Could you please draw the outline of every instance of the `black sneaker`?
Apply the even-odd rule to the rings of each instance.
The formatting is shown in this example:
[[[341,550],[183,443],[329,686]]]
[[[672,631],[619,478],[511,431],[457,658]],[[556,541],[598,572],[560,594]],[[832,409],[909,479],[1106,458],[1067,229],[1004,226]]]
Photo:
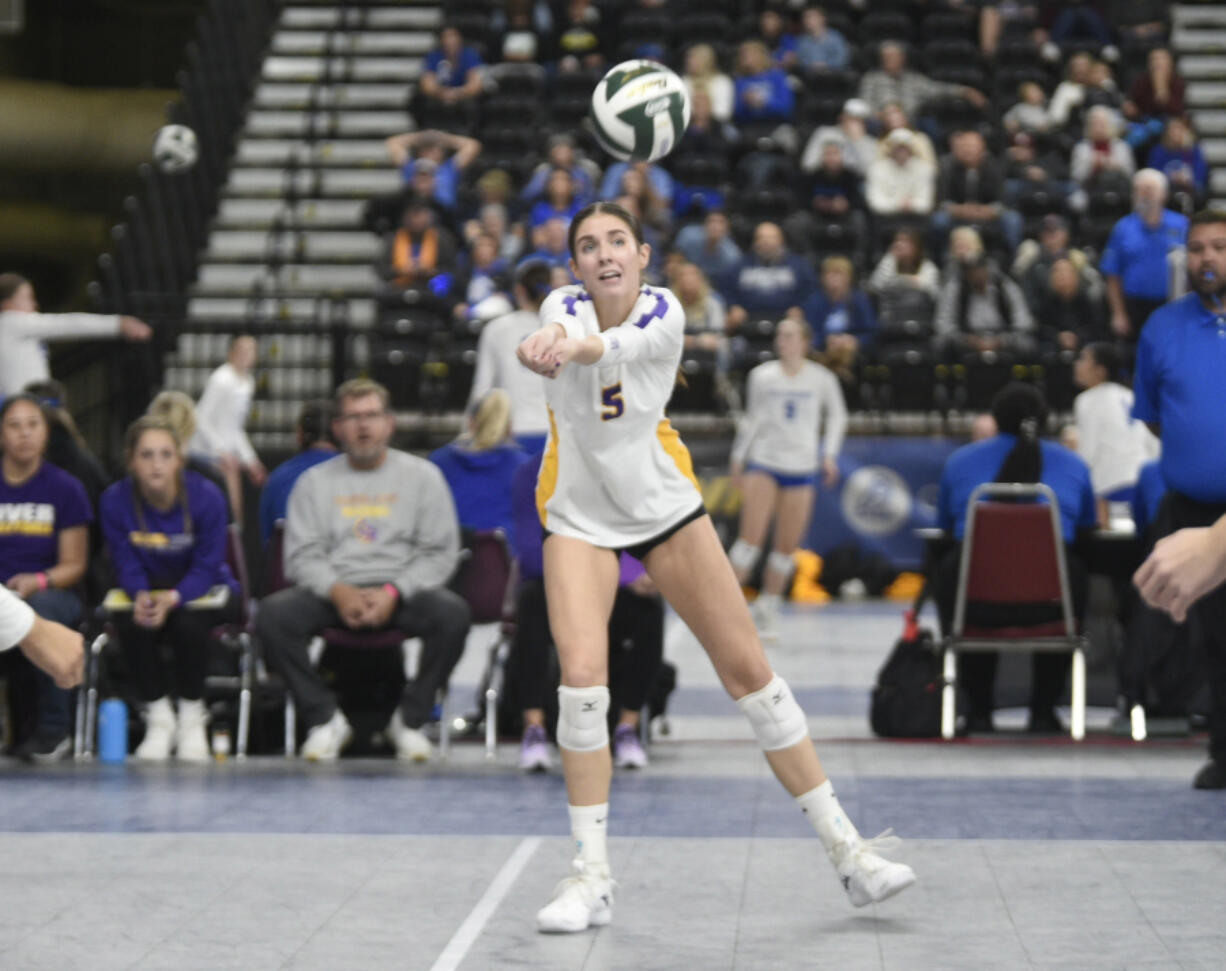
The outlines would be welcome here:
[[[49,735],[41,733],[37,733],[18,746],[16,753],[22,761],[44,764],[54,763],[66,759],[72,752],[72,739],[66,734]]]
[[[1209,790],[1226,789],[1226,766],[1221,762],[1212,759],[1203,766],[1194,779],[1193,785],[1195,789]]]

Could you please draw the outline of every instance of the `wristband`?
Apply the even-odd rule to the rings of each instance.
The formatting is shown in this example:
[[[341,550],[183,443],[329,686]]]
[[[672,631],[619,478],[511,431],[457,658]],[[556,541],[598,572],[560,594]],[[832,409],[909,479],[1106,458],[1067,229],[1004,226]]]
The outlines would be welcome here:
[[[393,583],[389,582],[384,584],[382,589],[389,594],[392,598],[398,602],[400,599],[400,591]]]
[[[46,573],[40,571],[35,574],[35,576],[39,591],[46,591],[49,586],[49,579]]]

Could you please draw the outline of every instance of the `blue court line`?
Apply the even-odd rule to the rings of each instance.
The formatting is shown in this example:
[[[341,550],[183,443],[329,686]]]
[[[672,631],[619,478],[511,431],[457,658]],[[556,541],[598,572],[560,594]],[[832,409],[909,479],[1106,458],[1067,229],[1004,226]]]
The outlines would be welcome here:
[[[153,832],[456,835],[565,835],[564,787],[560,775],[448,775],[437,769],[412,775],[375,761],[298,771],[252,765],[194,772],[138,770],[134,767],[84,766],[62,772],[13,772],[0,784],[0,832],[148,833]],[[839,798],[865,834],[891,827],[910,838],[1157,840],[1226,840],[1226,795],[1190,789],[1190,780],[1039,778],[867,778],[838,782]],[[613,789],[611,835],[644,837],[803,837],[812,831],[774,779],[666,778],[618,773]]]

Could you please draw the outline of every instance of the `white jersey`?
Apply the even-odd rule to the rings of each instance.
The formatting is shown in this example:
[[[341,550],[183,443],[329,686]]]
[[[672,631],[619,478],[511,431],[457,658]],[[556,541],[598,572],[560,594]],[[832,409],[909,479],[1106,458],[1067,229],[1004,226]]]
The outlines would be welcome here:
[[[196,409],[197,428],[189,445],[189,451],[213,458],[229,455],[236,456],[245,466],[256,462],[257,457],[244,428],[250,409],[255,387],[254,377],[250,374],[240,375],[230,363],[226,361],[210,375]]]
[[[1158,455],[1161,446],[1142,421],[1132,418],[1133,391],[1114,382],[1105,382],[1079,394],[1074,403],[1074,417],[1078,435],[1077,451],[1090,468],[1093,489],[1096,495],[1103,496],[1136,483],[1141,466]]]
[[[0,312],[0,397],[18,393],[29,383],[46,380],[50,376],[45,341],[113,338],[120,336],[119,316],[82,313],[54,314],[7,310]]]
[[[0,651],[14,647],[28,636],[34,624],[35,614],[32,608],[24,601],[5,587],[0,587]]]
[[[477,360],[470,397],[470,404],[476,402],[493,388],[501,388],[507,391],[511,401],[511,430],[516,435],[544,435],[549,426],[544,386],[547,379],[520,364],[516,356],[517,346],[541,326],[537,314],[522,310],[506,314],[488,322],[481,331],[477,348]]]
[[[703,505],[689,454],[663,413],[673,390],[683,345],[685,314],[675,296],[667,289],[644,286],[626,321],[601,333],[591,298],[581,285],[568,285],[552,292],[540,309],[541,326],[558,323],[571,338],[599,335],[606,346],[602,357],[594,366],[567,364],[554,379],[544,381],[551,425],[537,487],[537,509],[546,530],[610,548],[622,548],[654,538]]]
[[[732,450],[732,460],[759,466],[787,475],[809,475],[817,472],[819,461],[819,430],[823,457],[836,458],[842,446],[847,426],[847,411],[841,387],[836,376],[826,367],[807,359],[795,375],[787,375],[778,360],[756,366],[748,375],[746,391],[746,412],[739,424]]]

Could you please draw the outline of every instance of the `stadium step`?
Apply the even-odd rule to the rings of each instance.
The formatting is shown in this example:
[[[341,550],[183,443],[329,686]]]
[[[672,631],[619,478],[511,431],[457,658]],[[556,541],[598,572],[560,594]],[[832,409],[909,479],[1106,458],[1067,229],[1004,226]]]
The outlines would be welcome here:
[[[275,33],[271,46],[271,54],[279,55],[387,56],[399,55],[424,56],[436,43],[434,35],[430,30],[406,31],[312,31],[286,30]]]
[[[1172,45],[1178,50],[1182,52],[1214,53],[1226,50],[1226,24],[1219,28],[1177,28],[1172,31],[1171,38]]]
[[[258,199],[232,198],[222,200],[213,226],[218,229],[251,229],[270,228],[277,224],[284,226],[306,228],[353,228],[361,225],[362,214],[366,204],[365,200],[311,199],[293,203],[278,199]]]
[[[386,30],[409,29],[437,31],[443,22],[443,12],[440,6],[422,6],[356,9],[351,7],[327,6],[312,7],[292,6],[283,10],[279,23],[283,29],[324,29],[346,27],[356,27],[369,30],[381,29]]]
[[[1215,196],[1226,196],[1226,169],[1218,169],[1210,173],[1210,189]]]
[[[411,97],[414,86],[410,84],[323,84],[266,82],[258,85],[253,101],[254,107],[261,109],[309,109],[332,108],[357,109],[402,109]]]
[[[249,113],[243,131],[246,136],[272,136],[301,135],[316,138],[355,136],[388,136],[411,130],[415,125],[411,116],[403,111],[276,111],[255,110]]]
[[[344,312],[340,315],[352,328],[364,330],[373,327],[376,317],[375,300],[368,298],[353,298],[323,301],[315,297],[219,297],[197,296],[189,301],[187,311],[189,326],[212,328],[229,328],[244,326],[257,330],[292,327],[310,330],[326,327],[328,312],[336,313],[338,302],[344,305]]]
[[[1197,26],[1218,26],[1226,28],[1226,5],[1220,4],[1175,4],[1172,10],[1172,24],[1176,29]]]
[[[247,197],[280,198],[290,195],[300,198],[330,197],[367,199],[372,196],[394,194],[402,188],[400,173],[390,167],[385,169],[339,169],[291,170],[276,168],[236,168],[232,170],[223,193],[226,197]]]
[[[269,81],[318,81],[325,80],[333,82],[415,81],[421,74],[423,57],[368,57],[270,56],[264,60],[261,77]]]
[[[372,233],[317,230],[274,232],[229,230],[212,232],[203,259],[213,262],[265,261],[274,258],[280,261],[299,261],[311,263],[335,262],[340,263],[371,263],[378,259],[382,250],[381,241]]]
[[[1219,107],[1226,103],[1226,79],[1217,81],[1194,81],[1187,84],[1185,97],[1187,104],[1191,107]]]
[[[1198,55],[1191,55],[1179,58],[1178,65],[1179,71],[1186,80],[1221,78],[1226,72],[1226,66],[1220,56]]]
[[[284,166],[294,164],[302,166],[340,166],[389,167],[391,163],[386,151],[384,140],[340,140],[315,142],[296,139],[263,139],[248,138],[240,141],[235,157],[235,164],[242,166]]]
[[[367,295],[373,293],[380,280],[373,267],[318,264],[293,264],[274,268],[259,264],[205,263],[201,267],[192,295],[248,295],[271,290],[280,294]]]
[[[1207,161],[1211,166],[1226,165],[1226,138],[1209,138],[1201,141],[1201,147],[1205,155]]]

